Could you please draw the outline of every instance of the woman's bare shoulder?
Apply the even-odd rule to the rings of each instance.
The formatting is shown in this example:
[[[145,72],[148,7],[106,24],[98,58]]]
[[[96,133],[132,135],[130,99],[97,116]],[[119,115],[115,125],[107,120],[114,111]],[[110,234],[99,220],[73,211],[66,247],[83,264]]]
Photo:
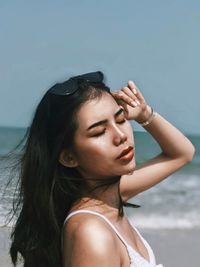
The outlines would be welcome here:
[[[81,213],[71,217],[65,224],[64,227],[64,236],[73,238],[81,238],[85,236],[90,236],[95,235],[95,238],[99,238],[97,237],[108,239],[115,240],[115,237],[110,226],[100,218],[92,214],[88,214]]]
[[[76,214],[76,216],[72,216],[66,223],[64,227],[63,238],[64,258],[65,266],[76,267],[82,266],[86,267],[93,266],[102,266],[100,267],[107,266],[120,266],[120,260],[119,253],[116,254],[116,250],[118,249],[115,235],[113,233],[111,228],[100,218],[91,214]]]

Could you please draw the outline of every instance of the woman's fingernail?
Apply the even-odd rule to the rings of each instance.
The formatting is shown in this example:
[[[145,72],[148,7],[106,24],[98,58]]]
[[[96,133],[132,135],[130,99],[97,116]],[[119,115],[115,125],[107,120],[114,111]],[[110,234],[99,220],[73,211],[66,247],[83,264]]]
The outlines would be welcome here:
[[[135,94],[137,94],[137,92],[135,88],[133,90],[134,95]]]
[[[134,108],[135,107],[138,105],[135,101],[132,101],[131,104]]]
[[[137,100],[135,100],[138,105],[140,105],[140,102]]]

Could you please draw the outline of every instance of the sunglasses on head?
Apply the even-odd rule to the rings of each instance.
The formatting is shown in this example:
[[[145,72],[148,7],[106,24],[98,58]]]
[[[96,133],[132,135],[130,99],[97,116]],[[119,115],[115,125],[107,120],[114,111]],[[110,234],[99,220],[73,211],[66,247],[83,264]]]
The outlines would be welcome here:
[[[99,71],[95,72],[87,73],[86,74],[75,76],[66,81],[62,83],[58,83],[53,86],[49,91],[52,94],[57,95],[61,95],[65,96],[70,95],[74,93],[79,89],[78,82],[78,81],[83,80],[89,82],[97,83],[103,81],[103,73]]]

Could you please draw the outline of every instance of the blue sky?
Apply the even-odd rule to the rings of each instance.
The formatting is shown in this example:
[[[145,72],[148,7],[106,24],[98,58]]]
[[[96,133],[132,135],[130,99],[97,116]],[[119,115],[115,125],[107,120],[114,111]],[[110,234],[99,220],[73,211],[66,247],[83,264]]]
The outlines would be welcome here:
[[[199,32],[200,26],[200,1],[196,0],[185,1],[181,0],[139,0],[103,0],[37,1],[19,1],[0,0],[0,126],[29,126],[35,107],[46,90],[54,83],[68,78],[73,75],[101,69],[105,73],[107,84],[114,90],[124,86],[129,78],[134,80],[144,95],[147,101],[157,111],[185,133],[200,134],[200,125],[199,121],[200,113],[200,92],[199,88],[200,82],[200,36]],[[134,128],[142,131],[142,127],[134,123]]]

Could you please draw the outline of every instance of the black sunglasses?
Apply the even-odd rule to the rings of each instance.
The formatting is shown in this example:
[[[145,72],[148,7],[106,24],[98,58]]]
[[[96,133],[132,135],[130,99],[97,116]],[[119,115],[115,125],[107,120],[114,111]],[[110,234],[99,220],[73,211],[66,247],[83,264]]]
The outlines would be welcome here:
[[[70,95],[74,93],[79,89],[78,85],[78,81],[82,80],[95,83],[102,82],[104,77],[102,72],[98,71],[96,72],[86,73],[86,74],[75,76],[66,81],[62,83],[58,83],[56,84],[52,87],[49,90],[50,93],[56,95],[61,95],[65,96]]]

